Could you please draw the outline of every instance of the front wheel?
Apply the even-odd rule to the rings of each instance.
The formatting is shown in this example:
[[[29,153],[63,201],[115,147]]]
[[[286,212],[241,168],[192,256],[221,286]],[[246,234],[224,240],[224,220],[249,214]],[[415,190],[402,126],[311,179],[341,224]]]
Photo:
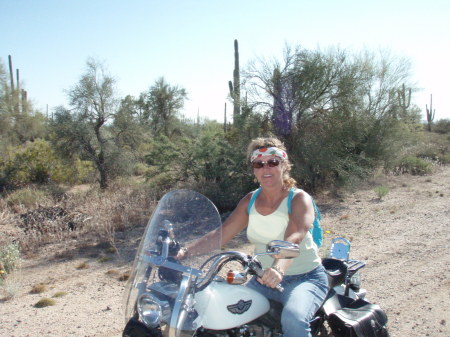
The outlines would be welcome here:
[[[122,337],[162,337],[160,330],[151,329],[153,330],[151,330],[148,328],[142,323],[137,320],[132,318],[128,322],[123,332]]]

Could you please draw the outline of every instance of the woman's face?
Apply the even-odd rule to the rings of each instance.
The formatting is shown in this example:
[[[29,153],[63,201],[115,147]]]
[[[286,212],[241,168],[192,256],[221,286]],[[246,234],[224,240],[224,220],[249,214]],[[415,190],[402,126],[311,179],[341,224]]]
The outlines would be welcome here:
[[[276,156],[269,155],[259,157],[252,162],[253,168],[253,172],[256,178],[262,187],[276,187],[283,185],[283,179],[284,163],[280,158]],[[254,166],[261,166],[262,163],[264,165],[258,169]],[[275,163],[278,162],[278,165]]]

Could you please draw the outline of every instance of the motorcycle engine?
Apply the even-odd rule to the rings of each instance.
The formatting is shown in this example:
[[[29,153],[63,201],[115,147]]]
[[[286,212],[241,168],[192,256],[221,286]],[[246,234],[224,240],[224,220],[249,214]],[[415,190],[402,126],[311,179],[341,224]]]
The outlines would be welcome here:
[[[214,331],[210,330],[204,331],[205,335],[200,333],[198,336],[205,336],[212,337],[210,336],[219,337],[250,337],[254,336],[269,337],[282,337],[282,332],[275,332],[271,329],[263,325],[257,324],[247,324],[249,325],[244,325],[238,328],[231,329],[224,331]]]

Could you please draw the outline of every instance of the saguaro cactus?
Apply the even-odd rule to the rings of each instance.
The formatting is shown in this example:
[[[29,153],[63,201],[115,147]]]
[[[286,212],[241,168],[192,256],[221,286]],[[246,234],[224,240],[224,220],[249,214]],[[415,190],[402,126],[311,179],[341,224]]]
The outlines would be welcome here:
[[[19,96],[20,92],[19,69],[16,69],[16,73],[17,79],[16,85],[15,87],[14,80],[14,75],[12,63],[12,59],[11,55],[8,55],[9,63],[10,80],[11,86],[10,91],[11,89],[11,94],[12,102],[15,113],[19,113],[20,111],[20,107]]]
[[[239,59],[238,42],[236,38],[234,41],[234,61],[235,65],[233,73],[233,82],[229,81],[229,85],[230,95],[233,101],[234,108],[233,111],[234,122],[240,114],[240,76]]]
[[[11,88],[11,93],[15,92],[14,91],[14,78],[13,73],[12,60],[11,55],[8,55],[9,65],[10,78]]]
[[[407,112],[408,107],[409,108],[411,100],[411,88],[408,89],[408,95],[406,92],[405,84],[403,84],[401,89],[398,90],[398,98],[400,110],[402,117],[405,117]]]
[[[432,132],[431,131],[431,125],[434,119],[435,115],[435,109],[433,109],[432,104],[432,94],[430,94],[430,106],[429,110],[427,104],[426,106],[426,110],[428,126],[428,131]]]

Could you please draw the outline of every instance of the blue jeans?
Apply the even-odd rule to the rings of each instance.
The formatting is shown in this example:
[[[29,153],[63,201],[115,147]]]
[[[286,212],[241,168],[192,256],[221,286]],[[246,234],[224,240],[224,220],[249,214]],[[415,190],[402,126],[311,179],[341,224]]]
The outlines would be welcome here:
[[[280,285],[284,288],[283,292],[265,286],[261,284],[254,278],[249,281],[247,286],[254,289],[270,299],[279,302],[283,304],[283,310],[281,316],[281,323],[284,337],[311,337],[309,323],[322,304],[328,291],[328,280],[325,272],[323,266],[319,266],[308,273],[295,275],[285,275]]]

